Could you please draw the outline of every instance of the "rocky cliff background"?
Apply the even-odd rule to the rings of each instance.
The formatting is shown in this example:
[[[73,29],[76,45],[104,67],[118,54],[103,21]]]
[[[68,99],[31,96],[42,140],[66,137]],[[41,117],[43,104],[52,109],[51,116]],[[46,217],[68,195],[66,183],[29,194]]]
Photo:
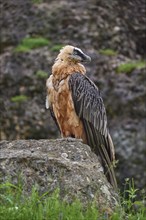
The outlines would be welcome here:
[[[1,32],[0,65],[1,74],[0,83],[1,91],[0,104],[1,140],[28,139],[42,139],[55,138],[59,137],[58,131],[48,112],[45,108],[45,103],[46,89],[45,85],[46,79],[51,73],[51,67],[56,56],[59,50],[63,45],[70,44],[77,46],[91,56],[92,62],[86,66],[88,75],[96,84],[100,89],[107,111],[109,126],[115,146],[118,163],[116,171],[119,185],[122,189],[125,178],[134,178],[136,187],[140,189],[146,189],[146,165],[145,161],[146,153],[145,101],[146,95],[145,84],[146,80],[145,55],[146,50],[145,7],[145,0],[131,0],[127,1],[119,0],[88,0],[84,1],[48,0],[6,0],[1,2],[0,15]]]

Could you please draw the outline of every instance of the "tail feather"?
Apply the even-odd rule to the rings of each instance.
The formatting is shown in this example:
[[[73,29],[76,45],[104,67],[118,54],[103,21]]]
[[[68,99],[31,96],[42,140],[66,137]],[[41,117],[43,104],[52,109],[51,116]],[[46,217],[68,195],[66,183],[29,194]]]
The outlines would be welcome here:
[[[85,122],[84,120],[84,125],[87,141],[87,143],[96,154],[100,157],[102,166],[103,166],[105,175],[106,176],[108,180],[115,189],[117,188],[117,184],[115,175],[113,163],[114,163],[113,158],[115,157],[111,154],[113,154],[113,144],[110,135],[108,134],[107,138],[101,134],[96,130],[95,129],[90,122]],[[111,151],[112,149],[112,153]]]

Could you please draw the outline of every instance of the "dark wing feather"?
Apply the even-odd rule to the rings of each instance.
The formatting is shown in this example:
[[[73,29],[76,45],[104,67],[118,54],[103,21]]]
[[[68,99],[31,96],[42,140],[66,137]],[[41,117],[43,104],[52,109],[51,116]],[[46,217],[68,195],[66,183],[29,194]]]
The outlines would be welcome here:
[[[52,106],[49,107],[50,113],[56,125],[60,132],[60,130],[59,125],[56,119]]]
[[[114,147],[109,133],[107,127],[107,122],[106,113],[102,98],[101,99],[100,93],[98,89],[92,81],[87,77],[86,76],[79,73],[75,73],[70,76],[69,83],[69,87],[71,91],[74,105],[76,113],[82,121],[85,130],[87,141],[87,143],[92,149],[100,158],[102,164],[104,168],[104,171],[109,181],[115,188],[117,187],[116,180],[113,167],[114,155]]]
[[[60,132],[60,130],[59,125],[56,119],[53,109],[52,105],[49,103],[49,99],[47,95],[46,100],[46,104],[45,102],[46,108],[47,109],[49,109],[51,116],[53,119],[56,125]]]

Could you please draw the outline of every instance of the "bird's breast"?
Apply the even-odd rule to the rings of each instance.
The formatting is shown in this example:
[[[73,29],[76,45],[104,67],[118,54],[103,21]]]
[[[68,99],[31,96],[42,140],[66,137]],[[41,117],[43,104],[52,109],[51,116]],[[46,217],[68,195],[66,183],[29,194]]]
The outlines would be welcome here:
[[[69,83],[68,85],[69,78],[70,76],[62,80],[58,83],[58,82],[53,80],[53,75],[51,75],[47,81],[46,86],[47,84],[47,100],[49,105],[53,110],[56,119],[63,137],[73,137],[81,139],[86,143],[86,137],[83,126],[82,122],[78,116],[77,115],[75,110],[71,92],[69,88]],[[55,82],[55,87],[54,85]]]
[[[54,98],[53,103],[54,109],[60,117],[64,118],[65,119],[70,119],[70,115],[73,110],[74,113],[74,107],[72,99],[71,93],[69,89],[68,83],[68,79],[68,78],[61,81],[60,82],[58,86],[58,89],[56,90],[54,90]]]

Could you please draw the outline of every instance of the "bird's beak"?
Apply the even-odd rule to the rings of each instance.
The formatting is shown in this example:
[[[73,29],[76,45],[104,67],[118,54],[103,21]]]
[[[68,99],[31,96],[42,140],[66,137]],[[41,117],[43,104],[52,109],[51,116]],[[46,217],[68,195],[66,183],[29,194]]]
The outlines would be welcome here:
[[[91,62],[91,57],[85,54],[84,55],[81,62],[86,62],[84,63],[88,62]]]
[[[91,60],[91,58],[87,55],[83,53],[79,54],[74,54],[74,52],[71,56],[70,54],[70,58],[76,62],[82,62],[80,63],[84,62],[82,63],[90,62]]]

